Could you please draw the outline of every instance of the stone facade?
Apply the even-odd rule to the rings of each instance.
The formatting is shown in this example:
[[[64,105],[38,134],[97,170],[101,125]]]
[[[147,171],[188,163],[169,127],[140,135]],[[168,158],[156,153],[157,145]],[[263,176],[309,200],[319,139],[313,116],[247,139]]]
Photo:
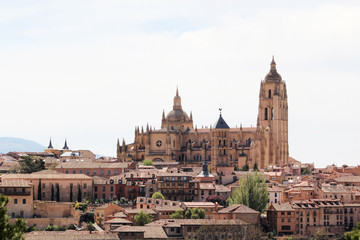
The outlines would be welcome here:
[[[92,196],[93,180],[92,178],[83,174],[62,174],[55,171],[51,171],[47,172],[45,171],[43,172],[38,172],[31,174],[7,174],[2,176],[2,180],[24,180],[30,182],[33,186],[34,201],[35,200],[55,201],[59,198],[59,202],[73,202],[77,201],[79,188],[81,189],[81,198],[85,199]],[[38,194],[39,184],[41,189],[41,198],[40,200]],[[52,197],[52,191],[54,191],[53,200]],[[57,192],[59,192],[59,197],[57,196]],[[72,200],[71,197],[71,191],[72,193]]]
[[[258,120],[256,127],[244,127],[229,128],[221,114],[214,126],[207,127],[199,129],[193,126],[193,118],[190,112],[190,116],[182,109],[181,100],[178,89],[174,98],[173,110],[169,112],[165,117],[164,111],[161,122],[161,129],[156,130],[151,127],[147,126],[145,132],[143,128],[136,127],[134,143],[126,145],[124,140],[121,147],[118,140],[117,149],[117,158],[121,161],[141,161],[145,159],[150,159],[156,162],[177,161],[180,165],[193,166],[200,165],[203,160],[211,161],[211,172],[217,172],[217,167],[222,166],[237,166],[247,164],[252,165],[256,162],[259,168],[265,168],[271,165],[278,165],[287,164],[289,159],[288,142],[288,111],[286,85],[279,74],[277,72],[274,59],[271,63],[270,72],[266,75],[265,80],[261,82],[259,98]]]
[[[3,180],[0,184],[0,193],[8,197],[9,201],[7,205],[8,210],[7,214],[13,218],[17,217],[28,218],[33,217],[33,198],[32,185],[28,181],[20,180]]]

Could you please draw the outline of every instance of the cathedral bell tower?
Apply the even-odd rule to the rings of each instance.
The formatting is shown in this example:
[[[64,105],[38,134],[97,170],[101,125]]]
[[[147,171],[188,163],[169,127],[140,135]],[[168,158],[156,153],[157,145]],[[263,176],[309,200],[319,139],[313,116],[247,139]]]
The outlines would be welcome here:
[[[257,127],[257,134],[255,142],[256,146],[255,160],[262,169],[271,165],[283,165],[288,163],[289,154],[288,141],[288,107],[286,85],[281,76],[277,71],[274,56],[270,65],[270,70],[263,81],[261,82],[259,98],[258,120]]]

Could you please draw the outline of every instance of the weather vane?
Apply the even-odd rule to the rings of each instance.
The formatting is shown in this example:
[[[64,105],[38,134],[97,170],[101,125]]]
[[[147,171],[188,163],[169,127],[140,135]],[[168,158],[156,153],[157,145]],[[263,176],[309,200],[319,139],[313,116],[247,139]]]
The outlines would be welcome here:
[[[220,114],[222,114],[222,108],[219,108]]]

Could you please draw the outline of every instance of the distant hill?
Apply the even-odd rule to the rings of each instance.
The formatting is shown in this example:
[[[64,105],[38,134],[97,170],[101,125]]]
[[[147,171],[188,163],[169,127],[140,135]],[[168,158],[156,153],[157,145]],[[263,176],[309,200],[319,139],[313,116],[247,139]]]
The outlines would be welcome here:
[[[4,137],[0,137],[0,153],[7,153],[12,151],[23,152],[43,152],[46,147],[39,144],[33,141],[25,139],[20,138]]]

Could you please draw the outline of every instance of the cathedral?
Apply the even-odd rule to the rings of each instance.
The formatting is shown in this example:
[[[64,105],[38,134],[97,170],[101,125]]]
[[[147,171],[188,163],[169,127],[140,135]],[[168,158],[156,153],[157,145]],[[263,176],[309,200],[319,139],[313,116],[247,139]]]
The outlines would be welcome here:
[[[288,163],[289,158],[288,135],[288,111],[286,85],[276,68],[276,64],[273,57],[269,72],[261,82],[259,100],[257,123],[256,127],[248,127],[230,128],[223,117],[220,110],[220,114],[214,125],[208,128],[194,129],[192,113],[188,114],[183,110],[178,88],[173,101],[173,109],[166,115],[163,111],[160,129],[154,129],[148,126],[144,129],[136,126],[134,142],[129,144],[117,142],[117,157],[119,161],[141,161],[149,158],[155,162],[177,162],[181,166],[200,166],[203,161],[209,162],[211,172],[216,172],[219,167],[241,167],[247,164],[251,169],[255,163],[261,169],[276,165],[284,165]]]

